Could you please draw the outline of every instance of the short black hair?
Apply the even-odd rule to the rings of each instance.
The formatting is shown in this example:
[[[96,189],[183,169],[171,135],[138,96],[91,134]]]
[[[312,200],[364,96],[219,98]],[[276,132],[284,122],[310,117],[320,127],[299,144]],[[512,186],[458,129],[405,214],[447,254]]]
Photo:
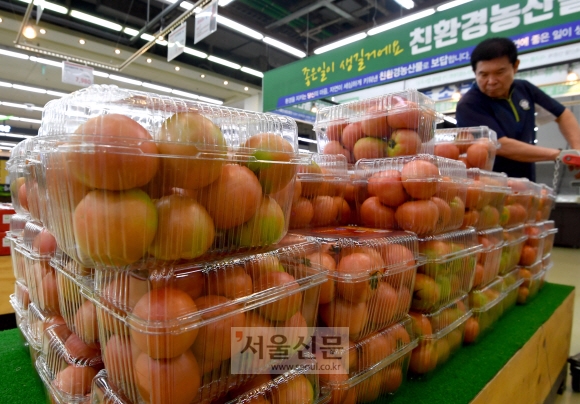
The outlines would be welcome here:
[[[517,48],[512,40],[508,38],[497,37],[495,38],[490,38],[483,41],[476,46],[471,55],[471,63],[473,71],[475,72],[478,61],[486,61],[507,56],[511,64],[515,66],[518,56]]]

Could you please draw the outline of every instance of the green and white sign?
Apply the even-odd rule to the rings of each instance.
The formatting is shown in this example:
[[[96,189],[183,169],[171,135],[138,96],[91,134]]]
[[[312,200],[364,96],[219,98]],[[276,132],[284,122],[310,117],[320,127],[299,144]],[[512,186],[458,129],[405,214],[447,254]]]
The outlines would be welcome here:
[[[264,111],[270,111],[373,86],[458,67],[469,64],[472,49],[485,38],[500,36],[509,37],[515,41],[521,53],[580,40],[580,0],[475,0],[461,6],[433,14],[420,20],[395,28],[332,51],[307,58],[265,73],[263,81]]]

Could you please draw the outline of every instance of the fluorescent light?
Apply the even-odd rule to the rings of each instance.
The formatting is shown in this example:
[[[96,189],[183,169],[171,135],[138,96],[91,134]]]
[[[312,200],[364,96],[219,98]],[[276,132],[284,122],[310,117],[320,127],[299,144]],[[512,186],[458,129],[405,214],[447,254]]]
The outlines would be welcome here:
[[[131,84],[135,85],[140,86],[143,84],[142,81],[132,79],[121,76],[111,74],[109,75],[109,79],[110,79]]]
[[[414,8],[415,5],[413,1],[411,0],[393,0],[397,3],[403,7],[407,9],[411,9]]]
[[[9,102],[0,102],[0,106],[1,105],[9,107],[24,109],[36,111],[43,111],[43,109],[42,107],[30,106],[25,104],[21,104]]]
[[[194,5],[187,1],[183,1],[180,3],[180,7],[185,9],[187,10],[191,10],[194,6]],[[177,0],[165,0],[165,2],[170,4],[174,4]]]
[[[455,0],[437,7],[437,10],[438,12],[450,9],[458,6],[464,4],[471,2],[473,0]]]
[[[191,48],[185,47],[184,49],[184,53],[198,57],[204,59],[208,57],[208,55],[207,54]]]
[[[300,58],[302,58],[306,57],[306,53],[300,50],[285,44],[272,38],[268,37],[264,37],[263,40],[266,43],[270,45],[280,49],[286,52],[294,55]]]
[[[218,14],[217,18],[217,22],[222,25],[246,35],[259,40],[263,39],[264,35],[260,33],[241,24],[229,19]]]
[[[16,146],[17,143],[7,142],[0,142],[1,147],[2,146],[11,147],[11,148],[15,146]]]
[[[323,46],[313,51],[315,54],[319,54],[324,53],[331,50],[363,39],[367,37],[366,33],[363,32],[343,39],[325,46]]]
[[[11,83],[3,82],[0,81],[0,87],[5,87],[12,88],[12,84]]]
[[[107,73],[93,70],[93,75],[99,77],[108,78],[109,76],[109,74]]]
[[[14,148],[12,147],[10,147],[0,146],[0,149],[8,151],[10,151]]]
[[[49,90],[47,90],[46,94],[58,97],[62,97],[68,95],[67,93],[60,92]]]
[[[195,99],[199,99],[200,98],[199,96],[195,94],[189,93],[182,91],[173,89],[172,92],[173,94],[182,96]]]
[[[98,25],[108,28],[115,31],[121,31],[123,27],[121,25],[87,14],[81,12],[76,10],[71,10],[70,15],[72,17],[92,23]]]
[[[11,133],[2,133],[1,136],[5,137],[20,138],[24,139],[34,137],[34,135],[30,135]]]
[[[298,137],[298,140],[301,141],[308,143],[318,144],[317,143],[317,141],[315,140],[305,138],[301,137]]]
[[[0,54],[3,55],[17,58],[27,60],[29,59],[29,56],[25,54],[17,52],[10,51],[2,49],[0,49]]]
[[[222,105],[223,103],[222,101],[206,97],[202,96],[199,96],[199,100],[202,101],[219,105]]]
[[[141,38],[149,42],[155,39],[155,36],[148,34],[145,33],[141,35]]]
[[[39,88],[27,86],[17,84],[13,84],[12,86],[13,88],[25,91],[34,92],[39,93],[46,94],[47,91],[48,90]]]
[[[144,87],[160,91],[171,93],[172,91],[172,89],[171,88],[158,85],[150,83],[144,82],[142,84],[143,88]]]
[[[44,1],[35,0],[34,3],[36,5],[40,5],[42,2],[42,5],[45,9],[53,11],[59,13],[63,14],[67,14],[68,13],[68,9],[67,8],[57,4],[51,3]],[[31,0],[18,0],[25,3],[30,4]]]
[[[435,14],[435,9],[431,8],[396,20],[382,25],[371,29],[366,33],[370,36],[380,33],[416,20]]]
[[[224,7],[231,3],[231,2],[235,0],[219,0],[218,4],[220,7]]]
[[[37,62],[42,64],[49,65],[57,67],[62,68],[62,61],[60,62],[47,59],[43,58],[39,58],[34,56],[32,56],[28,59],[34,62]]]
[[[24,122],[35,123],[40,124],[41,122],[41,120],[35,119],[18,117],[10,116],[7,120],[21,121]],[[0,115],[0,117],[7,117],[5,116],[4,116]]]
[[[241,65],[228,61],[224,59],[213,56],[209,56],[208,59],[209,61],[217,63],[234,69],[240,69],[241,67]]]
[[[262,72],[246,67],[242,67],[241,70],[242,71],[249,74],[262,78],[264,77],[264,74]]]
[[[168,42],[164,40],[157,39],[155,42],[160,45],[165,46],[169,45],[168,44]]]
[[[139,32],[138,30],[127,27],[126,26],[123,30],[123,32],[129,35],[134,36],[138,34]]]

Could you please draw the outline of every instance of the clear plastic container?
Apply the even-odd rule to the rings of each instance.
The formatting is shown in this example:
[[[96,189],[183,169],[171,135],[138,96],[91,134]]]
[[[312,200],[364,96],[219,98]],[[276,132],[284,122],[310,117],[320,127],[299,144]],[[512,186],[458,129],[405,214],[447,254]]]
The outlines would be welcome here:
[[[335,225],[345,225],[350,224],[352,213],[349,203],[344,198],[347,185],[350,181],[348,176],[346,159],[341,155],[323,155],[313,154],[311,165],[299,167],[293,195],[292,209],[290,213],[289,228],[294,229],[313,227],[321,227]]]
[[[512,271],[519,263],[523,247],[527,239],[527,235],[525,234],[523,225],[519,225],[508,229],[504,229],[503,235],[504,243],[500,260],[500,265],[499,274],[504,275]]]
[[[468,306],[468,296],[465,295],[434,313],[430,314],[422,314],[414,312],[409,313],[413,320],[413,329],[419,338],[418,345],[412,352],[409,365],[409,378],[422,378],[430,376],[434,371],[442,366],[462,345],[464,338],[464,333],[469,331],[466,326],[466,322],[471,316],[471,311]]]
[[[288,356],[296,354],[308,343],[315,324],[321,284],[327,280],[327,272],[319,267],[320,247],[318,243],[302,240],[261,254],[232,256],[227,260],[177,266],[163,266],[151,261],[150,268],[127,269],[123,271],[100,268],[95,269],[95,291],[99,336],[110,381],[134,403],[152,396],[155,402],[188,402],[198,395],[199,401],[210,401],[224,395],[229,388],[242,383],[252,375],[268,369],[283,358],[270,356],[270,351],[263,352],[267,343],[274,344],[278,335],[291,346],[283,353]],[[173,367],[179,367],[187,377],[172,374]],[[232,327],[240,327],[238,337],[233,341]],[[168,365],[160,369],[158,365],[162,361]],[[180,396],[179,400],[171,394],[173,390]],[[166,390],[167,383],[177,387]],[[156,378],[161,378],[161,383],[155,383]]]
[[[21,251],[23,244],[21,239],[16,238],[12,237],[8,237],[10,242],[10,252],[13,270],[15,279],[20,281],[26,284],[26,264],[24,256],[20,251]]]
[[[528,237],[524,244],[519,261],[519,266],[530,266],[542,259],[544,248],[544,244],[547,234],[544,232],[542,224],[532,223],[527,223],[524,228],[524,231]]]
[[[25,183],[25,178],[24,173],[27,157],[32,144],[34,142],[34,138],[29,138],[20,142],[12,149],[10,157],[6,164],[6,169],[8,172],[11,198],[14,209],[17,214],[28,214],[29,212],[26,185],[23,189],[22,187]]]
[[[38,143],[38,137],[32,138],[31,146],[22,171],[23,171],[25,182],[26,195],[28,203],[28,210],[33,220],[38,221],[47,225],[49,219],[48,214],[48,202],[45,188],[39,186],[39,177],[42,177],[43,173],[42,161],[41,161],[37,145]]]
[[[534,202],[536,190],[536,184],[525,178],[516,178],[508,177],[508,185],[511,189],[511,193],[507,196],[502,213],[500,217],[500,225],[505,228],[510,228],[527,222],[529,217],[535,218],[537,210],[538,204]]]
[[[357,195],[357,210],[361,223],[368,227],[386,229],[400,229],[414,232],[421,236],[436,234],[460,228],[463,223],[465,211],[465,201],[468,182],[465,165],[463,163],[431,155],[422,154],[417,156],[369,160],[364,159],[357,162],[355,183],[359,185]]]
[[[29,290],[25,283],[21,281],[15,281],[15,290],[13,295],[16,300],[18,304],[22,309],[27,310],[30,303],[30,297]]]
[[[484,308],[489,304],[493,302],[499,298],[502,294],[504,287],[503,279],[497,276],[490,284],[481,288],[472,290],[469,294],[469,307],[473,310],[480,310]]]
[[[458,230],[419,240],[419,249],[426,259],[425,263],[418,267],[411,306],[412,311],[424,313],[433,313],[466,294],[472,289],[475,275],[477,256],[481,249],[474,227],[463,230]]]
[[[54,270],[50,265],[50,257],[38,257],[23,249],[17,248],[16,250],[24,256],[25,266],[26,281],[29,290],[31,302],[35,303],[41,310],[58,314],[60,313],[56,278],[56,274]]]
[[[433,139],[435,127],[440,118],[435,111],[435,104],[433,100],[415,90],[408,90],[368,99],[324,108],[318,110],[314,127],[317,137],[319,154],[341,154],[346,156],[349,163],[354,163],[361,159],[395,157],[433,152]]]
[[[28,309],[28,321],[30,332],[30,336],[36,346],[40,347],[42,344],[42,338],[45,330],[50,327],[56,324],[65,324],[64,318],[60,314],[56,314],[42,311],[38,306],[31,302]]]
[[[18,300],[15,294],[11,294],[9,298],[10,304],[14,311],[17,326],[20,330],[22,339],[24,343],[29,343],[28,339],[25,334],[27,334],[28,326],[28,310],[23,307]]]
[[[329,271],[328,280],[321,288],[319,314],[319,323],[331,328],[348,327],[351,341],[358,341],[402,319],[408,311],[411,303],[414,282],[417,266],[422,263],[419,253],[416,235],[409,232],[393,231],[355,227],[341,227],[339,228],[322,228],[300,231],[299,234],[313,239],[322,244],[321,264]]]
[[[467,177],[472,180],[467,189],[465,205],[466,209],[463,223],[463,227],[472,226],[479,230],[483,230],[499,226],[501,213],[503,212],[504,202],[511,190],[507,185],[508,177],[503,173],[497,173],[474,168],[467,169]]]
[[[406,378],[411,352],[417,345],[417,338],[412,337],[405,340],[399,339],[396,349],[388,356],[373,366],[364,371],[351,374],[330,375],[320,374],[321,390],[323,395],[330,395],[330,403],[365,403],[379,400],[383,401],[397,392]],[[382,344],[375,344],[374,351],[380,348]],[[412,335],[412,330],[406,338]]]
[[[31,218],[29,213],[22,214],[18,213],[11,216],[10,221],[10,237],[17,239],[21,239],[23,235],[24,227],[25,229],[26,224]]]
[[[525,279],[521,278],[519,268],[516,268],[509,273],[505,275],[500,277],[503,283],[503,287],[502,292],[505,296],[503,304],[503,308],[504,312],[515,306],[517,302],[519,290],[519,288],[523,283]]]
[[[486,126],[480,126],[476,127],[472,127],[437,129],[435,132],[435,141],[434,154],[443,157],[463,161],[468,168],[476,168],[484,170],[492,170],[497,150],[500,146],[498,142],[496,132],[490,129]]]
[[[551,254],[555,240],[555,236],[558,230],[555,226],[555,222],[550,220],[542,222],[542,226],[545,237],[543,245],[542,257],[545,257]]]
[[[23,245],[26,250],[30,252],[31,255],[40,258],[49,258],[53,256],[57,248],[57,243],[55,237],[44,227],[43,223],[36,220],[31,220],[26,223],[23,233]]]
[[[550,253],[542,258],[542,267],[544,270],[552,266],[553,263],[552,258]]]
[[[109,383],[108,377],[106,369],[103,369],[93,378],[90,399],[90,404],[133,404],[125,398],[121,393],[117,391],[116,387]]]
[[[109,86],[93,86],[48,103],[44,108],[39,153],[44,171],[38,186],[46,190],[52,222],[51,228],[63,251],[87,267],[129,265],[148,255],[165,262],[204,257],[271,245],[280,240],[287,230],[292,196],[285,188],[293,189],[297,166],[310,163],[308,155],[298,153],[297,129],[295,121],[278,115],[250,112]]]
[[[530,277],[526,278],[527,273],[523,272],[521,267],[520,269],[520,273],[523,278],[523,282],[518,291],[517,304],[525,304],[535,297],[538,293],[542,286],[543,286],[546,272],[542,270],[534,274]]]
[[[498,275],[500,267],[500,263],[503,247],[503,229],[499,227],[489,229],[477,232],[478,241],[482,246],[482,250],[478,255],[473,284],[473,288],[480,288],[492,282]]]
[[[538,222],[545,221],[549,220],[552,208],[554,208],[557,194],[554,189],[544,184],[540,184],[542,188],[540,192],[540,196],[537,213],[536,214],[536,221]]]

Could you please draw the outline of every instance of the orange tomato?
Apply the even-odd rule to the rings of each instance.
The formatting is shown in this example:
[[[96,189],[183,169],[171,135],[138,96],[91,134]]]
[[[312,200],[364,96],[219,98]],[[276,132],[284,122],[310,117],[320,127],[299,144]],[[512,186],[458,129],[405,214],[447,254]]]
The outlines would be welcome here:
[[[408,200],[408,196],[405,191],[402,184],[400,171],[394,170],[386,170],[373,174],[368,180],[368,191],[371,196],[377,196],[380,202],[385,205],[392,207],[398,206]]]
[[[436,193],[438,185],[439,170],[437,166],[430,162],[425,160],[413,160],[404,165],[401,171],[401,179],[406,192],[412,197],[418,199],[428,199]]]
[[[360,207],[360,219],[363,225],[373,228],[390,229],[396,228],[395,211],[391,208],[386,206],[381,203],[378,197],[374,196],[366,199]]]
[[[322,321],[329,327],[339,328],[340,327],[349,327],[349,335],[352,339],[356,339],[362,334],[367,321],[368,312],[367,309],[367,305],[365,302],[357,303],[353,303],[336,297],[331,303],[319,306],[319,314]]]
[[[377,268],[376,263],[369,255],[362,253],[354,253],[342,257],[337,266],[337,272],[339,275],[352,277],[352,279],[338,281],[336,286],[338,294],[343,298],[354,303],[365,302],[368,300],[377,292],[379,285],[379,277],[383,268]]]
[[[342,139],[342,144],[347,150],[353,151],[355,143],[361,138],[365,136],[363,132],[363,125],[357,121],[346,126],[343,131],[341,141]]]
[[[426,235],[435,231],[437,227],[437,223],[439,216],[439,211],[436,204],[431,201],[419,200],[421,201],[415,201],[407,202],[397,208],[395,216],[398,226],[404,230],[415,232],[420,236]]]
[[[97,372],[94,368],[87,366],[78,366],[70,365],[58,372],[53,382],[54,387],[68,395],[75,396],[82,396],[87,394],[91,391],[92,379],[96,376]]]
[[[284,286],[286,290],[286,296],[276,301],[260,307],[259,310],[263,316],[272,321],[283,321],[287,320],[300,310],[302,303],[302,292],[297,292],[299,289],[299,285],[293,276],[286,272],[268,272],[257,279],[254,283],[254,288],[256,292],[260,292],[272,288]]]
[[[212,295],[219,295],[224,296],[230,299],[234,299],[247,296],[253,293],[253,284],[252,279],[246,272],[243,267],[237,266],[215,270],[206,274],[207,280],[207,294]]]

